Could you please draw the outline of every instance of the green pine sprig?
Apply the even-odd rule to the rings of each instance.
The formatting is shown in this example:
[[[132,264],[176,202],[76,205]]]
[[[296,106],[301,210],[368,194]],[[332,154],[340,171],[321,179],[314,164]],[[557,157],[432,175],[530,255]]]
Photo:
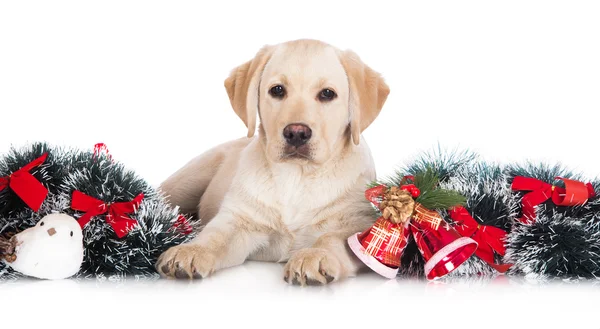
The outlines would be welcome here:
[[[438,188],[439,178],[435,171],[429,167],[425,169],[427,170],[418,172],[414,176],[414,184],[422,193],[414,200],[429,209],[448,209],[460,205],[464,205],[466,202],[466,198],[456,191]]]
[[[428,209],[449,209],[466,203],[466,198],[462,195],[457,192],[450,190],[437,189],[429,191],[422,192],[420,196],[416,198],[416,202],[418,202]]]
[[[417,172],[414,176],[414,180],[408,179],[404,179],[403,176],[395,180],[400,182],[400,185],[409,184],[414,184],[422,193],[414,200],[423,205],[425,208],[433,210],[449,209],[456,206],[465,205],[466,201],[466,198],[458,192],[451,190],[439,188],[438,186],[440,179],[434,170],[430,168],[427,168],[423,171]],[[369,187],[374,187],[383,184],[389,187],[391,186],[388,184],[377,182],[369,183]]]

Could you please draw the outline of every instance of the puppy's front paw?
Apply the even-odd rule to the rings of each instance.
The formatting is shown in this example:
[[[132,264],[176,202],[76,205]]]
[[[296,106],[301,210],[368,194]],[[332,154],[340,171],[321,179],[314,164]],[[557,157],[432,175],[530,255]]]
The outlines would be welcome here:
[[[342,273],[342,269],[341,264],[338,258],[325,249],[317,248],[309,248],[300,250],[293,255],[287,263],[284,269],[284,281],[297,285],[323,285],[341,279]]]
[[[179,246],[173,247],[169,249],[160,256],[157,262],[156,267],[159,273],[164,276],[171,278],[184,279],[201,279],[206,277],[212,273],[215,269],[216,258],[199,245],[191,244],[185,244]]]

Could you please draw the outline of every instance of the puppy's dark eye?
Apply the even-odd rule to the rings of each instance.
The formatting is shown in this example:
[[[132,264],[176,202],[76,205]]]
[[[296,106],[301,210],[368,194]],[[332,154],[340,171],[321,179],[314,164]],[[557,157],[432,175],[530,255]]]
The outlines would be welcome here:
[[[281,99],[282,98],[284,97],[286,93],[285,88],[281,85],[277,85],[270,88],[269,93],[272,97]]]
[[[44,224],[46,223],[42,222],[41,221],[40,226],[44,226]]]
[[[285,88],[281,85],[277,85],[272,87],[269,90],[269,95],[273,96],[273,97],[281,99],[282,98],[285,96]]]
[[[329,89],[324,89],[319,93],[318,97],[320,101],[330,101],[334,99],[337,95],[336,94],[333,90]]]
[[[73,237],[74,234],[72,230],[70,233],[71,238],[72,237]]]

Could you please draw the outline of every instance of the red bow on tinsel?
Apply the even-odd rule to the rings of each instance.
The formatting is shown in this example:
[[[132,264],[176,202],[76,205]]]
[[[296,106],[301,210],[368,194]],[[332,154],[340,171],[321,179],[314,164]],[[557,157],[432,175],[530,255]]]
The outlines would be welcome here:
[[[0,191],[1,191],[8,187],[18,196],[28,206],[36,212],[39,210],[48,193],[48,189],[30,173],[30,170],[44,163],[48,154],[44,152],[44,154],[8,176],[4,177],[0,177]]]
[[[505,272],[512,266],[509,264],[496,264],[494,260],[494,251],[501,256],[505,256],[506,248],[503,242],[507,234],[504,230],[493,226],[483,225],[479,224],[469,213],[464,207],[458,206],[449,210],[449,216],[458,224],[454,228],[463,236],[470,237],[478,243],[478,247],[475,253],[479,258],[483,260],[501,273]]]
[[[103,153],[112,161],[114,161],[105,143],[97,143],[94,145],[93,154],[93,158],[97,158]]]
[[[108,203],[98,200],[79,191],[74,191],[72,198],[71,208],[75,210],[85,212],[85,214],[79,218],[78,222],[82,228],[90,221],[92,217],[104,214],[107,214],[105,218],[107,222],[114,230],[117,236],[121,238],[125,236],[131,228],[137,224],[137,221],[128,217],[127,214],[132,213],[136,211],[144,196],[142,192],[131,201],[127,202]]]
[[[559,177],[554,178],[564,182],[565,186],[564,188],[553,185],[534,178],[518,176],[513,179],[512,188],[513,191],[532,191],[523,196],[522,201],[522,211],[523,215],[520,221],[526,223],[535,221],[535,207],[550,199],[558,206],[573,206],[585,204],[589,198],[596,196],[593,186],[589,183],[585,184],[579,181],[572,180]]]
[[[187,218],[183,215],[179,215],[177,219],[173,225],[173,230],[177,230],[185,235],[187,235],[193,232],[193,229],[190,223]]]

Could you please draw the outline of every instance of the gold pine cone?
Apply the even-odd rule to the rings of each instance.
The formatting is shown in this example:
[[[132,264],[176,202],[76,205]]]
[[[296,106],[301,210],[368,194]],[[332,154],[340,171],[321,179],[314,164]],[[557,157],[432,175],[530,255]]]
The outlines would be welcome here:
[[[380,209],[382,210],[382,214],[384,218],[391,221],[396,224],[405,223],[410,219],[414,211],[415,202],[411,194],[407,191],[401,190],[399,187],[393,186],[386,192],[380,205]]]

